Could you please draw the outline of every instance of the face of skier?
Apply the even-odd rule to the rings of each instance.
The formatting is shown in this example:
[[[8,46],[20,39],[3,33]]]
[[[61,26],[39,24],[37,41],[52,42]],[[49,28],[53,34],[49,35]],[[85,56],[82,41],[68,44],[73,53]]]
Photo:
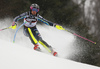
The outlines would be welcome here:
[[[35,11],[31,11],[32,15],[36,15],[37,12]]]
[[[32,8],[32,12],[31,10],[32,15],[36,15],[36,14],[39,10],[40,9]]]

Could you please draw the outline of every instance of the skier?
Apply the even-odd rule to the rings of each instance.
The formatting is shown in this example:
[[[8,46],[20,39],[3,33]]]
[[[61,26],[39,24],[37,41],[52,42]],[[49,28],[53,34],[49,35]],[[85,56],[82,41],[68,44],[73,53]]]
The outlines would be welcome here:
[[[41,36],[36,26],[38,20],[39,21],[40,21],[46,24],[47,25],[56,27],[58,29],[62,29],[62,26],[56,24],[49,21],[45,19],[41,16],[38,14],[39,10],[39,5],[37,4],[32,4],[30,7],[30,11],[23,13],[18,16],[15,17],[12,24],[12,29],[15,29],[17,25],[17,21],[21,20],[19,19],[24,19],[24,23],[25,23],[24,28],[23,32],[24,30],[24,35],[30,38],[30,39],[34,46],[34,50],[40,51],[41,50],[38,44],[38,41],[42,46],[43,44],[43,48],[44,46],[49,52],[55,56],[57,55],[57,52],[53,50],[53,48],[44,41]]]

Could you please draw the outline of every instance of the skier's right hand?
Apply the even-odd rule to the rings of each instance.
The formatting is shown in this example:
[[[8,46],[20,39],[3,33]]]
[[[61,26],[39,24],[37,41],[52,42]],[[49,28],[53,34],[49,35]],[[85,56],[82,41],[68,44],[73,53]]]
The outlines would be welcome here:
[[[15,22],[13,22],[12,27],[12,29],[16,29],[17,25]]]

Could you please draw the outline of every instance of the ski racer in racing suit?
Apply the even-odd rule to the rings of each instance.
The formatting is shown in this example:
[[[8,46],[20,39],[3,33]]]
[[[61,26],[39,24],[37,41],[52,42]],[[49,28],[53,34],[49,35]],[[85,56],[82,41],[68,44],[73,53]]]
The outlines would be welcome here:
[[[41,16],[38,14],[39,10],[39,6],[36,4],[32,4],[30,7],[30,11],[28,12],[23,13],[18,16],[15,17],[12,24],[12,29],[15,29],[17,24],[16,25],[17,21],[21,20],[19,19],[24,19],[24,24],[25,22],[24,29],[24,35],[28,36],[33,44],[34,46],[34,50],[36,50],[40,51],[40,46],[39,48],[38,42],[44,47],[48,50],[48,52],[52,53],[55,57],[57,54],[58,53],[54,51],[52,47],[45,42],[42,38],[36,26],[38,20],[39,21],[40,21],[46,24],[47,25],[57,27],[55,28],[60,29],[63,27],[61,26],[56,24],[49,21],[45,19]]]

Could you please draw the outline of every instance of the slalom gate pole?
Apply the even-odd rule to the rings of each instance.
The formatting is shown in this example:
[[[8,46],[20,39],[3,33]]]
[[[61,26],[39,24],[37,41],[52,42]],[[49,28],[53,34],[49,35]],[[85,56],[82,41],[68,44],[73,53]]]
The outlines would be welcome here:
[[[71,33],[76,36],[88,41],[94,44],[95,44],[97,43],[93,41],[81,36],[75,33],[73,33],[65,29],[62,30],[64,30]]]
[[[1,31],[12,28],[12,26],[9,27],[1,29],[0,30]]]
[[[23,23],[23,24],[19,26],[15,33],[13,41],[14,44],[15,42],[16,35],[18,31],[26,22]]]

